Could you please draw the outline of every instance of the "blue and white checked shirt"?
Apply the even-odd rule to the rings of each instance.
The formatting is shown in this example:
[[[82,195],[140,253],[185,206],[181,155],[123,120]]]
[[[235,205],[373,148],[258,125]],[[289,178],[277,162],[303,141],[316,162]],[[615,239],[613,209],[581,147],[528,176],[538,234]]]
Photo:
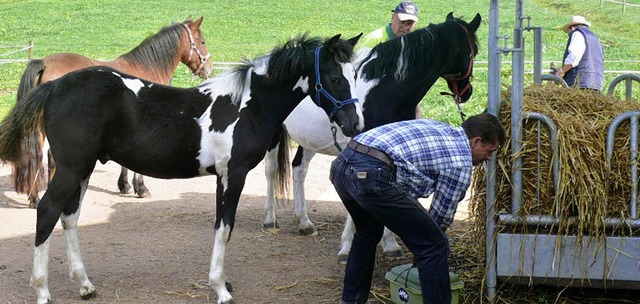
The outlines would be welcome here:
[[[464,197],[471,183],[472,173],[472,155],[467,135],[461,127],[454,127],[442,122],[424,119],[416,119],[387,124],[380,126],[357,135],[354,139],[361,144],[386,152],[393,160],[397,168],[396,180],[408,194],[416,198],[425,198],[434,193],[433,201],[429,210],[431,215],[442,228],[446,229],[452,223],[458,204]]]

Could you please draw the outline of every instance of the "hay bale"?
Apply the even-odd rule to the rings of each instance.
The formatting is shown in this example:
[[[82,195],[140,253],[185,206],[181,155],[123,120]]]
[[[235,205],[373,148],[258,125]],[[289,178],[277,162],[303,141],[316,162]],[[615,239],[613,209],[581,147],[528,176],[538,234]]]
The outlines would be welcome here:
[[[634,233],[624,226],[610,231],[604,228],[603,219],[607,217],[629,219],[629,204],[631,187],[630,166],[635,160],[630,160],[629,125],[628,121],[622,124],[616,133],[611,171],[606,168],[606,136],[611,122],[623,112],[640,110],[640,104],[586,90],[534,86],[524,89],[523,111],[543,113],[551,118],[558,128],[559,186],[554,188],[552,169],[553,155],[551,147],[550,134],[542,124],[539,132],[537,120],[523,122],[523,147],[517,154],[523,156],[523,186],[520,215],[546,215],[558,217],[561,221],[559,225],[552,228],[544,227],[500,227],[496,230],[509,229],[530,233],[586,236],[600,240],[610,234],[625,235]],[[484,288],[485,276],[485,241],[485,235],[486,179],[484,169],[480,167],[475,169],[470,207],[472,231],[456,237],[452,242],[452,263],[464,264],[467,284],[462,296],[463,303],[483,303],[487,301]],[[496,190],[496,213],[511,212],[511,168],[512,156],[509,143],[505,145],[497,155]],[[533,291],[530,286],[511,286],[499,285],[497,299],[526,303],[538,303],[542,286]],[[506,131],[507,143],[511,142],[511,100],[510,91],[503,91],[500,119]],[[553,297],[568,303],[582,303],[591,296],[580,292],[563,291]],[[604,299],[618,299],[614,296],[598,295]]]
[[[616,231],[605,232],[603,219],[609,217],[629,219],[629,203],[631,187],[630,166],[635,160],[630,160],[629,123],[625,122],[617,129],[611,170],[607,170],[606,153],[606,137],[611,122],[623,112],[640,110],[639,104],[604,95],[594,91],[587,90],[532,86],[525,90],[522,111],[542,113],[550,117],[556,124],[559,171],[558,188],[554,187],[552,170],[553,156],[549,131],[536,121],[530,120],[523,122],[523,146],[517,154],[522,156],[523,186],[520,215],[545,215],[557,217],[562,223],[553,229],[562,234],[601,236],[605,233],[627,233],[622,226]],[[509,145],[505,145],[498,155],[498,165],[496,195],[496,210],[511,212],[511,171],[512,155]],[[484,172],[476,169],[472,204],[474,215],[484,219],[485,192]],[[500,119],[507,132],[507,143],[511,140],[510,127],[511,99],[507,91],[503,96]],[[484,221],[475,224],[484,227]]]

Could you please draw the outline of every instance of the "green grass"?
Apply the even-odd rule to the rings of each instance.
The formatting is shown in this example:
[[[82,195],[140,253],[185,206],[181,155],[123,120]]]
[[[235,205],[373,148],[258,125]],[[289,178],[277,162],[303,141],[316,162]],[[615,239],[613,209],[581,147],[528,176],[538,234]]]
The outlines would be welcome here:
[[[238,62],[244,57],[252,57],[267,52],[275,46],[300,33],[307,32],[313,36],[326,37],[340,33],[348,37],[372,30],[387,23],[395,1],[348,1],[336,0],[314,1],[297,0],[281,1],[272,0],[254,1],[245,0],[183,1],[136,1],[126,0],[74,1],[73,5],[61,0],[39,1],[0,0],[0,45],[25,45],[29,39],[35,39],[34,58],[40,58],[56,52],[75,52],[94,58],[107,60],[112,59],[128,51],[172,21],[183,21],[189,14],[196,18],[204,15],[203,27],[209,49],[215,62]],[[620,4],[604,3],[600,8],[598,0],[573,0],[565,1],[535,0],[525,2],[524,15],[532,18],[531,26],[542,26],[545,47],[544,60],[560,62],[567,37],[559,28],[574,14],[584,14],[593,24],[592,28],[605,44],[606,70],[640,70],[640,42],[638,30],[640,8],[629,7],[623,16]],[[474,96],[463,108],[470,115],[485,109],[487,97],[487,42],[489,1],[436,0],[432,1],[416,0],[422,11],[419,26],[426,26],[429,22],[440,23],[450,11],[469,20],[478,12],[484,19],[478,33],[480,50],[474,73]],[[421,103],[424,116],[456,124],[461,122],[452,98],[438,95],[440,91],[448,91],[444,81],[439,80]],[[15,94],[25,63],[0,64],[0,117],[4,117],[15,102]],[[512,35],[515,16],[515,1],[502,0],[500,4],[500,35]],[[174,77],[174,86],[188,87],[198,85],[202,80],[192,78],[186,67],[181,64]],[[525,32],[526,60],[532,60],[532,33]],[[506,56],[502,74],[505,85],[510,83],[510,56]],[[607,84],[619,74],[608,73],[605,78]],[[527,73],[526,82],[530,85],[532,77]],[[25,58],[26,53],[10,56]],[[0,54],[5,53],[8,49],[0,49]]]

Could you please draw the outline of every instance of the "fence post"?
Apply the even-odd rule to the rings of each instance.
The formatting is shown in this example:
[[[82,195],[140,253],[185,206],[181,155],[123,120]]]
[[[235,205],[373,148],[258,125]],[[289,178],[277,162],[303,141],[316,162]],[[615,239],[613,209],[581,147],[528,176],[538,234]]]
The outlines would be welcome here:
[[[31,60],[33,55],[33,50],[34,42],[33,40],[35,39],[30,39],[29,42],[28,56],[27,56],[29,60]]]

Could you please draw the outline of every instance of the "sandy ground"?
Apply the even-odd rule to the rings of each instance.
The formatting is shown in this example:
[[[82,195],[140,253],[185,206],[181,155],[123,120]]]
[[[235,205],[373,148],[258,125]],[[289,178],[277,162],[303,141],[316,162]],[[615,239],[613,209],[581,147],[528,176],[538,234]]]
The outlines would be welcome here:
[[[116,183],[120,167],[111,161],[105,165],[97,164],[82,206],[79,233],[83,254],[89,277],[98,290],[98,297],[88,302],[81,300],[74,284],[67,279],[67,260],[60,224],[56,227],[51,242],[49,287],[55,303],[207,303],[216,301],[216,293],[208,289],[207,278],[213,241],[213,224],[215,220],[215,176],[181,180],[163,180],[145,177],[145,181],[153,195],[143,199],[118,193]],[[225,270],[235,290],[232,294],[237,303],[338,303],[344,267],[336,263],[340,234],[346,213],[327,177],[332,157],[319,155],[313,159],[306,183],[306,194],[310,216],[318,228],[318,236],[301,236],[291,224],[293,207],[291,202],[278,207],[280,230],[275,233],[262,229],[266,183],[262,164],[250,172],[238,209],[235,228],[227,249]],[[0,303],[34,303],[37,296],[29,284],[32,262],[36,211],[28,208],[27,196],[15,194],[11,184],[9,166],[0,167]],[[388,296],[388,284],[383,275],[393,266],[409,262],[406,258],[389,259],[379,254],[374,282],[375,295]],[[463,221],[468,217],[467,206],[463,201],[455,222]]]

